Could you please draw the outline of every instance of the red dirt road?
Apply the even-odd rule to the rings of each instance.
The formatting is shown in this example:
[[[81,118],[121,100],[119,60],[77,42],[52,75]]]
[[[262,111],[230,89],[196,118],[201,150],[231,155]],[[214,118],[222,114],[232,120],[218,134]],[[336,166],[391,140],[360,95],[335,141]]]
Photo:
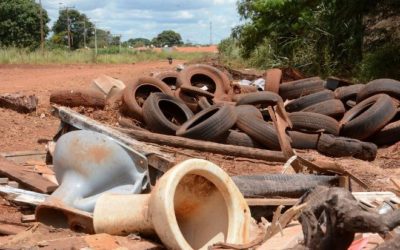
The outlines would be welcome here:
[[[56,90],[89,86],[92,80],[103,74],[122,80],[126,83],[139,76],[153,72],[172,68],[183,62],[177,60],[170,66],[166,60],[157,62],[145,62],[133,64],[103,65],[25,65],[0,65],[0,93],[8,93],[19,92],[25,94],[35,94],[39,99],[39,107],[36,113],[25,115],[9,110],[0,108],[0,152],[8,151],[27,150],[43,150],[45,146],[38,143],[38,139],[50,139],[55,133],[58,127],[59,120],[50,115],[49,97],[52,90]]]

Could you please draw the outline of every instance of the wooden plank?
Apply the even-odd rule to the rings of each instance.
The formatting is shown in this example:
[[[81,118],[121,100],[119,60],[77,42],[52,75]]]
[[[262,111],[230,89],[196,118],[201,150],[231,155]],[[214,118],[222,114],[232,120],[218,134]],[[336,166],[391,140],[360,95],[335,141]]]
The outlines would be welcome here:
[[[46,155],[46,151],[15,151],[13,152],[2,152],[1,151],[0,156],[6,157],[5,158],[14,162],[21,165],[27,162],[32,160],[45,163]]]
[[[253,148],[241,146],[233,145],[229,145],[206,141],[197,140],[175,136],[161,134],[144,131],[130,129],[114,128],[140,141],[155,143],[161,145],[165,145],[175,147],[197,150],[205,152],[217,153],[218,154],[262,160],[274,162],[285,162],[286,160],[282,152],[278,151],[274,151],[263,149]],[[179,153],[179,150],[176,151]]]
[[[279,205],[287,206],[291,206],[295,205],[298,201],[298,199],[292,198],[246,198],[245,200],[249,206],[281,206]]]
[[[0,192],[1,194],[5,194],[7,199],[31,205],[37,205],[45,201],[46,199],[49,195],[35,192],[29,191],[22,189],[16,188],[6,185],[0,185]]]
[[[2,156],[0,156],[0,174],[7,177],[12,180],[14,180],[34,191],[44,193],[48,193],[54,191],[58,186],[46,179],[40,175],[36,173],[25,171],[23,167],[16,164],[8,160]]]
[[[27,230],[27,227],[21,225],[17,225],[13,224],[2,223],[1,225],[0,223],[0,235],[15,235],[23,231]]]
[[[33,222],[35,222],[36,221],[35,214],[32,214],[28,215],[22,215],[21,221],[24,223]]]

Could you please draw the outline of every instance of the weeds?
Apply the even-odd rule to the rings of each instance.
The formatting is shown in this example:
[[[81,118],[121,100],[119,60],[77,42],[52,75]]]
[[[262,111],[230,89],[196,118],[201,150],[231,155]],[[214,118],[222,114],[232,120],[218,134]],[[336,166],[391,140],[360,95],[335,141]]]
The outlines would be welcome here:
[[[64,49],[59,49],[45,50],[43,54],[40,50],[30,51],[29,49],[11,48],[6,48],[0,49],[0,64],[67,64],[80,63],[84,64],[89,63],[102,63],[106,64],[129,63],[134,63],[142,61],[148,61],[163,60],[170,56],[175,59],[188,61],[198,59],[204,57],[208,53],[200,53],[196,52],[192,53],[172,52],[137,51],[122,47],[120,51],[118,47],[111,47],[106,49],[99,49],[96,57],[93,49],[82,49],[73,51],[69,51]]]

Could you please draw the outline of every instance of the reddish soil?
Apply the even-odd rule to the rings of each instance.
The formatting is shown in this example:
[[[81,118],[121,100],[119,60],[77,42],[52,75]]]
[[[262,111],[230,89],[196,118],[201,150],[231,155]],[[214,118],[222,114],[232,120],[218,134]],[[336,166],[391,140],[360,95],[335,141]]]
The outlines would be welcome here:
[[[25,94],[35,94],[39,99],[39,108],[35,113],[24,115],[13,111],[0,108],[0,152],[31,150],[44,150],[46,145],[38,143],[46,139],[51,139],[57,131],[59,120],[51,115],[51,108],[49,102],[50,93],[54,90],[79,88],[90,85],[92,80],[102,74],[117,78],[127,83],[137,76],[171,68],[182,62],[176,60],[172,66],[166,61],[159,62],[146,62],[134,64],[114,65],[54,65],[44,66],[14,65],[0,66],[0,93],[8,93],[19,92]],[[388,190],[393,187],[389,178],[394,177],[400,178],[400,142],[390,147],[379,149],[378,158],[372,162],[367,162],[347,157],[334,160],[369,185],[372,190]],[[282,168],[282,163],[268,163],[263,161],[226,156],[183,149],[176,150],[165,146],[162,150],[173,151],[178,159],[184,159],[193,157],[206,159],[214,162],[232,175],[243,174],[272,173],[280,172]],[[16,246],[23,247],[41,246],[38,242],[51,239],[67,239],[74,240],[74,237],[86,242],[86,247],[88,241],[93,243],[93,239],[84,238],[80,235],[67,230],[48,229],[40,227],[31,229],[16,237],[0,237],[0,247],[4,242],[8,242],[4,247]],[[20,223],[21,213],[21,207],[17,207],[0,197],[0,222],[15,223]],[[90,117],[107,122],[114,121],[116,116],[106,111],[85,111]],[[303,152],[311,159],[322,159],[327,158],[313,151]],[[102,240],[109,240],[117,242],[128,240],[130,238],[108,239],[107,237]],[[49,248],[53,246],[51,242],[40,244]],[[356,191],[361,189],[355,185]],[[137,244],[145,244],[137,240]]]

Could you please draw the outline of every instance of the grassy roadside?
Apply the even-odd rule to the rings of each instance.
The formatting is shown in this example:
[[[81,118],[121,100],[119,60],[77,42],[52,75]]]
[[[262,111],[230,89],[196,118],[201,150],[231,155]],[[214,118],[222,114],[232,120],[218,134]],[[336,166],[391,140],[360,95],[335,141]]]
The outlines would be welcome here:
[[[133,63],[143,61],[148,61],[165,60],[169,56],[175,59],[188,61],[198,59],[210,54],[208,53],[202,53],[196,52],[192,53],[174,52],[135,51],[130,49],[122,48],[120,52],[118,49],[99,49],[96,57],[93,50],[82,50],[70,51],[58,49],[51,50],[47,50],[42,54],[41,50],[32,51],[15,48],[8,48],[4,49],[0,49],[0,64],[71,64],[78,63],[82,64],[91,63],[109,64],[128,63]]]

